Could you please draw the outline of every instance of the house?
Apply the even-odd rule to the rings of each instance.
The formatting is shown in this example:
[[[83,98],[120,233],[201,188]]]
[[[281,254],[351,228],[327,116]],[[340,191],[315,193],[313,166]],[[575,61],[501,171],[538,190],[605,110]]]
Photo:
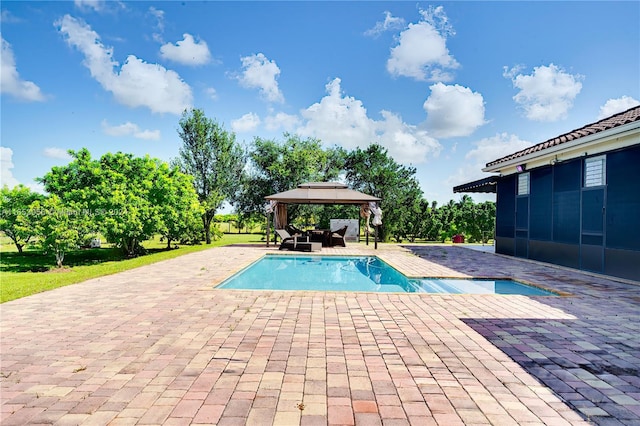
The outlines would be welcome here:
[[[455,187],[453,192],[496,192],[496,210],[495,249],[497,253],[552,263],[569,267],[640,281],[640,107],[635,107],[488,163],[482,171],[500,174],[487,178]]]

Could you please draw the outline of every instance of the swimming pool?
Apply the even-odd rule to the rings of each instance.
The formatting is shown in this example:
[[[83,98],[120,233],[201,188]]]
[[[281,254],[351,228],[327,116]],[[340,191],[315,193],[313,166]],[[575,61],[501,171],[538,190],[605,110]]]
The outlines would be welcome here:
[[[465,294],[515,294],[537,296],[558,296],[551,292],[511,280],[465,279],[409,278],[376,257],[356,256],[315,256],[267,255],[222,283],[216,288],[231,289],[293,290],[337,291],[388,292]]]

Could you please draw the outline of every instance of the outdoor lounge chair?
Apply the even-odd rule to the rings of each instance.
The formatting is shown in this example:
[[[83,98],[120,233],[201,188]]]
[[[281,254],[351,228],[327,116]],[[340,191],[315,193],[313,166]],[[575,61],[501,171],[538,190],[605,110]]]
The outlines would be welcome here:
[[[332,230],[330,239],[331,243],[331,246],[338,246],[346,247],[345,240],[345,236],[348,226],[345,226],[335,231],[333,231]]]
[[[292,236],[296,236],[297,235],[301,236],[305,236],[306,232],[294,226],[295,225],[287,224],[284,229]]]
[[[289,241],[293,241],[294,237],[287,230],[283,229],[275,229],[275,231],[281,239],[281,244],[282,244]]]
[[[316,251],[320,250],[322,246],[321,243],[311,242],[308,236],[301,236],[297,235],[293,236],[283,229],[276,229],[276,231],[282,240],[278,250],[285,250],[283,249],[302,251]]]

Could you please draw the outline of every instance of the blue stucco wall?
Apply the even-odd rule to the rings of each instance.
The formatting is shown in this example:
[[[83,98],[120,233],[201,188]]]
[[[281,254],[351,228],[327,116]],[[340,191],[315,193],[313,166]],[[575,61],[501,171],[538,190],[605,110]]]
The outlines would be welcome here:
[[[497,183],[496,239],[496,252],[504,254],[533,259],[640,281],[640,145],[606,153],[606,186],[583,188],[584,157],[548,166],[530,170],[530,193],[526,196],[517,196],[517,175],[510,175],[503,178]]]

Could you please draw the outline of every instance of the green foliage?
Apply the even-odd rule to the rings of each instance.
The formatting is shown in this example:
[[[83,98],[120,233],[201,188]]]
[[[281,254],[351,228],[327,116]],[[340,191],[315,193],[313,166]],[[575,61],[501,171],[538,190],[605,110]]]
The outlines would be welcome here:
[[[249,154],[250,170],[244,181],[243,192],[238,204],[238,210],[243,214],[258,213],[263,214],[266,196],[295,188],[302,183],[316,181],[320,182],[336,180],[342,171],[346,154],[342,148],[332,148],[324,149],[320,141],[312,138],[302,139],[298,136],[285,133],[283,142],[256,137],[253,142],[252,150]],[[300,205],[289,205],[288,216],[291,221],[295,220],[302,210]]]
[[[78,244],[79,236],[78,229],[82,227],[82,222],[86,220],[84,216],[80,215],[78,210],[63,204],[59,197],[55,195],[51,196],[41,201],[37,200],[32,203],[30,207],[30,215],[36,218],[36,231],[39,236],[39,244],[45,254],[51,253],[55,254],[56,264],[58,268],[62,267],[64,258],[67,252],[76,248]]]
[[[253,213],[247,214],[239,213],[237,216],[237,224],[238,234],[241,230],[243,228],[248,232],[264,224],[264,216],[261,214],[257,214]]]
[[[0,191],[0,230],[13,241],[19,253],[22,253],[23,247],[29,243],[34,236],[36,232],[35,226],[36,216],[30,214],[29,208],[33,202],[44,199],[43,196],[22,185],[10,189],[5,185]]]
[[[428,240],[444,242],[457,234],[464,234],[467,242],[481,242],[486,243],[492,238],[494,233],[496,208],[494,202],[487,202],[476,204],[470,196],[464,194],[458,202],[452,200],[439,208],[435,202],[422,213],[422,223],[418,237]]]
[[[77,211],[85,219],[79,223],[86,229],[99,230],[107,239],[121,247],[127,256],[135,256],[144,251],[140,243],[150,238],[156,233],[171,232],[173,237],[178,232],[190,226],[181,220],[188,221],[197,201],[194,193],[186,188],[190,180],[179,171],[168,167],[164,162],[148,157],[135,157],[131,154],[116,153],[103,155],[100,160],[93,160],[86,148],[77,152],[69,151],[73,159],[67,166],[55,167],[40,180],[48,192],[58,196],[64,205]]]
[[[223,232],[231,232],[232,228],[239,234],[243,232],[243,230],[247,233],[251,233],[255,228],[259,227],[264,221],[264,215],[256,213],[245,214],[239,213],[234,213],[232,214],[219,214],[215,216],[214,221],[220,224],[219,229]]]
[[[335,205],[328,205],[319,210],[317,216],[317,221],[311,222],[313,225],[317,225],[321,229],[330,229],[330,219],[341,219],[360,218],[360,207],[356,205],[343,205],[337,204]]]
[[[380,229],[380,237],[384,242],[391,235],[399,242],[407,236],[406,230],[413,227],[412,222],[415,218],[414,213],[419,207],[423,195],[415,175],[416,169],[398,164],[388,154],[386,149],[376,144],[372,144],[365,151],[358,148],[347,155],[345,166],[347,183],[354,189],[381,198],[380,206],[383,212],[383,224]]]
[[[152,195],[152,202],[163,207],[159,211],[162,221],[160,233],[167,242],[167,248],[170,248],[173,241],[179,241],[183,243],[195,243],[202,240],[202,229],[201,216],[205,211],[199,202],[193,183],[193,177],[182,173],[175,167],[171,168],[165,163],[161,163],[157,170],[157,177],[153,180]]]
[[[246,161],[245,155],[241,148],[236,142],[234,133],[229,133],[215,121],[206,117],[202,109],[193,109],[189,111],[185,110],[179,123],[180,128],[178,132],[184,144],[180,149],[179,156],[175,161],[182,171],[193,176],[193,184],[203,209],[202,220],[207,245],[211,243],[211,223],[215,215],[216,210],[220,208],[224,200],[234,201],[238,196],[244,168]]]
[[[493,238],[493,232],[495,225],[495,218],[496,210],[495,203],[491,202],[487,202],[479,204],[475,204],[470,196],[464,194],[457,205],[460,212],[458,219],[460,226],[460,230],[469,237],[469,242],[481,242],[486,243],[491,238]]]

